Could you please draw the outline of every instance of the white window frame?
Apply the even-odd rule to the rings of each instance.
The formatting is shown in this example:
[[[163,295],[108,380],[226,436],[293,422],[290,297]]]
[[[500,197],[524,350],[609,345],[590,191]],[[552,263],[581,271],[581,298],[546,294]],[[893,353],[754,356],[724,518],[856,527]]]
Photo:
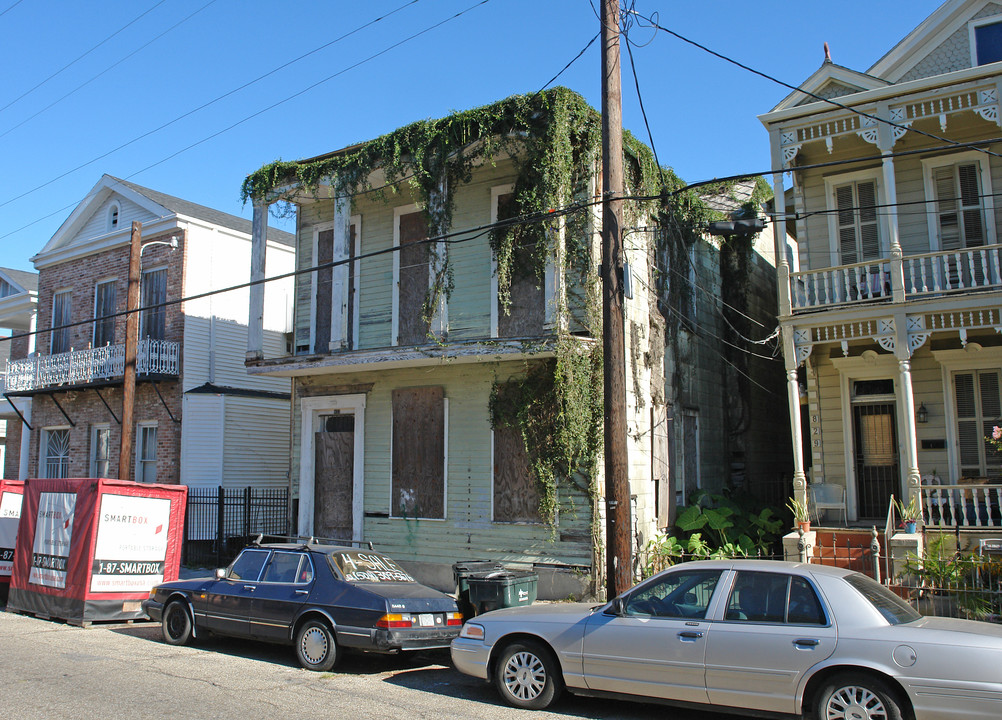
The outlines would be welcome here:
[[[986,156],[976,151],[970,151],[922,159],[924,190],[926,202],[929,245],[931,252],[942,252],[939,229],[939,211],[933,175],[935,170],[944,167],[976,163],[979,167],[980,194],[984,223],[985,245],[991,245],[996,236],[990,165]]]
[[[950,483],[957,484],[960,480],[959,434],[957,424],[955,388],[953,382],[954,374],[958,372],[971,372],[977,370],[998,370],[1002,365],[1002,348],[984,347],[977,343],[968,343],[965,349],[932,351],[933,356],[941,367],[944,398],[944,411],[949,438],[947,443]]]
[[[48,451],[50,434],[54,432],[60,432],[65,431],[67,434],[67,451],[65,456],[65,465],[67,473],[64,477],[70,477],[69,472],[72,444],[71,429],[69,425],[56,426],[43,428],[40,438],[39,455],[39,476],[45,478],[50,478],[48,463],[49,458]]]
[[[1002,23],[1002,14],[999,14],[972,20],[968,22],[969,40],[971,68],[981,67],[978,62],[977,57],[977,48],[976,29],[982,26]]]
[[[109,233],[118,231],[121,227],[121,205],[117,202],[113,202],[109,207],[107,213],[107,230]]]
[[[111,428],[109,424],[99,424],[91,426],[90,459],[89,467],[90,469],[90,477],[99,478],[108,477],[110,472],[112,452],[111,447]],[[104,461],[106,464],[105,472],[101,472],[98,466],[100,461],[97,456],[98,442],[98,434],[106,431],[108,435],[108,456]]]
[[[92,328],[92,347],[104,347],[97,344],[97,331],[99,322],[105,320],[109,316],[102,315],[98,316],[99,308],[98,304],[99,296],[99,289],[103,286],[111,285],[115,292],[116,296],[115,300],[117,304],[117,278],[106,278],[97,281],[94,286],[94,295],[93,316],[94,320]],[[112,323],[114,326],[114,319],[111,318]],[[114,336],[114,327],[112,333]]]
[[[54,291],[52,299],[50,322],[50,327],[54,328],[65,323],[61,318],[57,324],[56,317],[56,302],[58,297],[65,296],[68,304],[70,321],[72,321],[72,288],[66,288]],[[71,348],[72,339],[69,327],[62,330],[54,330],[50,331],[50,354],[58,354],[54,352],[56,333],[65,333],[67,338],[67,347],[59,352],[68,352]]]
[[[157,455],[156,450],[157,446],[158,422],[144,422],[136,425],[135,461],[134,476],[135,482],[152,483],[157,483]],[[153,444],[153,458],[143,457],[144,435],[144,431],[151,429],[154,431]],[[153,463],[153,479],[149,481],[145,479],[146,473],[145,469],[149,463]]]
[[[143,282],[147,276],[160,271],[165,272],[164,293],[163,303],[167,298],[167,284],[169,280],[169,273],[167,265],[158,265],[141,271],[140,293],[139,326],[139,340],[146,338],[145,330],[147,312],[162,312],[164,315],[164,337],[159,340],[166,339],[168,327],[167,320],[167,307],[163,306],[154,311],[152,311],[143,305],[143,297],[142,288]]]
[[[877,206],[886,205],[885,190],[883,183],[882,174],[879,168],[863,170],[826,176],[824,180],[825,186],[825,198],[827,210],[828,220],[831,267],[838,267],[846,263],[842,262],[839,242],[838,229],[837,202],[835,194],[836,187],[852,183],[856,184],[872,180],[875,184]],[[888,225],[889,217],[881,214],[878,206],[877,211],[878,218],[877,224],[880,255],[885,258],[889,252],[888,238],[890,234]],[[857,262],[867,262],[862,259]]]

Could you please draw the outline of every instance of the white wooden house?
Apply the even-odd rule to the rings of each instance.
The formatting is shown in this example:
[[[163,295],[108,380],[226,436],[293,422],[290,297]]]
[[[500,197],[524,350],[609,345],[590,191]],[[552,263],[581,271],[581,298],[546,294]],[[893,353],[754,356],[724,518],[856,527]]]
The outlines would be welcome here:
[[[1002,206],[996,199],[1001,187],[1002,4],[985,0],[948,0],[864,72],[837,65],[839,40],[831,37],[831,57],[793,93],[760,119],[769,131],[774,167],[786,170],[774,178],[778,225],[796,236],[795,244],[777,247],[781,315],[792,431],[796,437],[794,490],[805,499],[811,482],[844,487],[849,520],[884,526],[890,499],[922,495],[927,525],[998,526],[1002,457],[985,440],[1002,412],[1002,283],[999,234]]]

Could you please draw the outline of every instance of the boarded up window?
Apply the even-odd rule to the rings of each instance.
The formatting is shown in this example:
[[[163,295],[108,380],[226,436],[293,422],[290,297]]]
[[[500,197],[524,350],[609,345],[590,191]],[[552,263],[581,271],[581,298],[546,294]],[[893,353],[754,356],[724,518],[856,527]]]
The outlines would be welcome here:
[[[445,412],[444,391],[442,387],[395,388],[392,394],[392,471],[391,516],[398,517],[444,519],[445,463]]]
[[[316,316],[314,332],[314,353],[328,353],[330,340],[332,276],[332,267],[326,267],[317,271],[316,275],[315,298]],[[322,265],[331,262],[333,257],[333,241],[334,231],[331,229],[318,232],[317,265]]]
[[[543,333],[545,315],[545,294],[542,281],[537,274],[535,257],[536,246],[521,243],[513,249],[510,295],[510,303],[506,308],[498,298],[498,337],[528,337],[537,336]],[[513,194],[498,195],[498,219],[502,220],[512,217],[514,213]]]
[[[538,485],[530,470],[528,458],[520,431],[516,428],[506,427],[497,427],[494,431],[493,521],[498,522],[541,522],[539,510],[540,497]]]
[[[318,270],[315,291],[316,319],[314,353],[329,353],[331,340],[340,340],[340,331],[335,327],[335,337],[332,338],[331,327],[334,303],[343,303],[343,297],[333,298],[335,267],[327,267]],[[344,343],[344,348],[354,348],[354,343],[355,282],[353,261],[355,256],[355,225],[350,225],[348,241],[347,286],[347,301]],[[334,229],[318,232],[317,255],[317,265],[330,264],[334,259]]]
[[[424,316],[424,307],[430,286],[430,250],[427,241],[427,224],[422,213],[416,212],[399,216],[399,236],[400,240],[399,263],[398,338],[398,345],[414,345],[427,343],[430,326],[428,321]]]

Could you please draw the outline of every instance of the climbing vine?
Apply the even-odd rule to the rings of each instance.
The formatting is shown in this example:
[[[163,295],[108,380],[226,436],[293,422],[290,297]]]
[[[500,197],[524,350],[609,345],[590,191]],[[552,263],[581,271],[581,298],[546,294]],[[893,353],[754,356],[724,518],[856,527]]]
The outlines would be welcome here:
[[[489,409],[492,425],[517,428],[523,437],[533,474],[541,487],[541,515],[552,523],[557,507],[559,482],[574,483],[594,501],[597,458],[601,449],[602,397],[601,304],[594,244],[601,148],[601,117],[581,96],[565,88],[519,96],[438,119],[417,121],[373,140],[310,160],[272,163],[247,176],[242,188],[243,200],[287,201],[304,194],[354,197],[363,193],[387,201],[405,188],[416,194],[432,238],[447,235],[452,225],[456,189],[471,180],[475,167],[509,157],[517,170],[511,200],[488,237],[495,261],[500,303],[507,309],[513,275],[544,278],[547,260],[556,257],[564,272],[567,295],[558,295],[553,324],[557,329],[553,361],[529,363],[521,379],[494,383]],[[714,213],[670,169],[659,167],[650,149],[626,131],[623,138],[626,194],[646,198],[624,203],[624,225],[658,224],[656,257],[677,238],[691,244]],[[447,246],[434,255],[434,278],[425,302],[426,319],[453,287]],[[381,185],[373,185],[374,171],[382,171]]]

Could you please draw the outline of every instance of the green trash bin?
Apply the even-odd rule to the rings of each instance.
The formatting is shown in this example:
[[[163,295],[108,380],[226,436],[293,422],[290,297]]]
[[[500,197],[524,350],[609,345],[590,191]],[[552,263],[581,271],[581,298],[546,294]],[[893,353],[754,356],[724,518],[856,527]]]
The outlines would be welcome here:
[[[472,574],[467,578],[470,602],[478,614],[502,608],[530,605],[536,600],[537,594],[538,575],[530,571],[518,571],[504,569],[493,572]]]
[[[504,571],[504,567],[499,562],[484,560],[467,560],[453,564],[454,577],[456,586],[456,596],[459,609],[466,619],[476,614],[476,610],[470,600],[469,578],[474,575],[484,575]]]

